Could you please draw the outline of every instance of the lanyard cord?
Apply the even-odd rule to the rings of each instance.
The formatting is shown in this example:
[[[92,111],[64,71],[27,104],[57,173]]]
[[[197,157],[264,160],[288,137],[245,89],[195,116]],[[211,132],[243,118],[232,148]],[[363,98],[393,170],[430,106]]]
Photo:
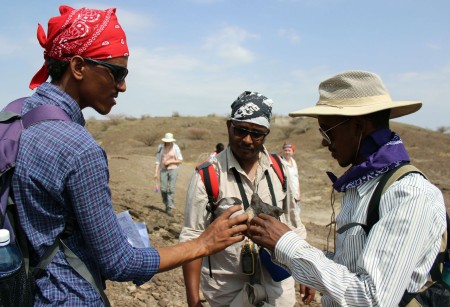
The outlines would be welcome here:
[[[244,207],[245,211],[249,206],[250,205],[244,189],[242,181],[239,173],[234,167],[231,169],[236,180],[241,196]],[[264,171],[271,196],[273,206],[277,206],[275,195],[272,182],[270,176],[268,172],[268,170]]]

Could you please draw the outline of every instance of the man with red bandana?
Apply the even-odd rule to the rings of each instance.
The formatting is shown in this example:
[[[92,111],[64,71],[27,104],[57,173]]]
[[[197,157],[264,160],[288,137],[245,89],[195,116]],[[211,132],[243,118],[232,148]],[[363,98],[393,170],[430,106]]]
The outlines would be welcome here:
[[[108,185],[109,175],[106,154],[84,127],[85,121],[81,110],[89,106],[101,114],[108,114],[116,102],[118,94],[126,91],[127,62],[129,53],[125,34],[117,19],[114,8],[101,10],[60,6],[60,15],[49,19],[47,36],[39,24],[37,37],[44,50],[45,63],[30,83],[30,88],[36,89],[35,93],[25,101],[22,114],[40,105],[48,104],[58,106],[68,114],[71,121],[44,121],[30,127],[23,132],[13,180],[13,189],[21,225],[29,241],[31,257],[30,266],[36,265],[68,223],[75,228],[62,242],[55,255],[42,273],[36,276],[35,306],[54,305],[63,306],[100,306],[109,304],[101,285],[104,280],[133,281],[138,285],[150,280],[157,273],[171,269],[188,261],[214,253],[243,239],[240,233],[246,230],[247,214],[229,218],[239,207],[231,208],[223,218],[219,218],[196,240],[168,247],[136,249],[129,244],[117,221],[111,200],[111,192]],[[68,249],[83,262],[92,278],[89,283],[69,264]],[[51,82],[45,82],[50,75]]]

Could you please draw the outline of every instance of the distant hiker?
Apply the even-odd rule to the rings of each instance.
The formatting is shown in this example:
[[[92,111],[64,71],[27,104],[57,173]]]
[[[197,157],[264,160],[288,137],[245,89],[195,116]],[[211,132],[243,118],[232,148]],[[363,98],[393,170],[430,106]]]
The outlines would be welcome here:
[[[197,240],[162,248],[132,248],[119,224],[112,206],[107,155],[85,128],[85,122],[82,109],[90,107],[103,115],[108,114],[116,103],[118,94],[126,91],[127,62],[129,53],[125,34],[117,19],[114,8],[103,10],[84,8],[76,9],[66,6],[59,6],[60,15],[49,19],[47,35],[39,24],[37,37],[44,50],[45,63],[32,79],[30,87],[37,90],[24,103],[22,114],[40,105],[56,105],[68,114],[71,121],[56,120],[39,122],[23,131],[13,179],[13,190],[22,229],[28,239],[31,254],[30,265],[36,265],[48,247],[54,243],[64,231],[66,226],[73,226],[69,235],[61,240],[60,247],[50,262],[40,274],[36,275],[35,306],[51,305],[60,306],[97,306],[108,305],[107,299],[95,290],[94,283],[101,286],[106,279],[117,281],[132,281],[138,285],[148,281],[156,274],[179,266],[185,262],[217,252],[229,245],[241,241],[244,237],[238,234],[246,230],[248,226],[239,224],[246,221],[248,216],[244,214],[229,218],[239,207],[233,206],[223,218],[219,217]],[[68,262],[74,257],[65,257],[69,250],[85,264],[92,277],[92,284],[82,277]],[[50,75],[52,82],[45,82]]]
[[[176,182],[179,165],[182,163],[183,159],[179,146],[175,144],[175,140],[172,133],[166,133],[162,140],[164,143],[158,146],[155,165],[154,179],[158,180],[158,172],[160,176],[160,189],[163,203],[165,206],[165,211],[169,216],[173,216],[174,204],[174,195],[176,187]]]
[[[296,281],[314,288],[323,294],[321,302],[323,306],[404,306],[426,285],[429,277],[438,282],[421,293],[427,295],[435,293],[434,303],[418,295],[414,306],[450,306],[450,293],[440,278],[434,279],[434,268],[439,278],[443,258],[449,259],[444,252],[436,259],[441,246],[445,247],[443,236],[446,231],[446,210],[442,193],[421,174],[415,171],[393,181],[381,195],[377,191],[392,172],[405,170],[410,160],[401,138],[389,128],[389,119],[403,116],[418,111],[423,103],[419,101],[392,101],[379,75],[364,71],[346,71],[323,81],[319,87],[320,96],[316,106],[289,113],[291,117],[306,116],[317,118],[323,146],[328,148],[332,156],[341,167],[350,167],[339,178],[329,173],[335,192],[342,192],[341,207],[335,222],[337,231],[335,242],[335,252],[326,253],[312,246],[283,223],[267,215],[261,215],[252,220],[249,232],[253,241],[270,249],[276,262],[289,269]],[[378,201],[370,202],[375,195],[381,196]],[[438,265],[434,266],[435,258]],[[331,198],[334,203],[334,193]]]
[[[226,124],[229,138],[229,146],[210,163],[205,164],[213,166],[213,172],[206,175],[218,185],[218,199],[213,201],[207,190],[199,170],[193,174],[187,193],[184,226],[180,235],[180,242],[187,242],[198,237],[211,222],[222,210],[221,205],[229,206],[231,201],[241,200],[245,209],[253,199],[284,209],[280,219],[300,237],[306,238],[306,230],[301,221],[298,209],[290,187],[285,180],[291,180],[289,176],[280,178],[275,166],[282,169],[284,174],[287,174],[279,156],[277,156],[279,163],[275,165],[264,146],[265,139],[269,132],[273,101],[259,93],[246,91],[237,98],[231,106],[231,115]],[[248,239],[243,243],[237,243],[216,254],[186,263],[183,267],[188,306],[200,306],[200,286],[205,298],[211,306],[244,306],[244,300],[259,306],[265,301],[266,306],[295,306],[295,284],[292,277],[288,277],[282,281],[275,281],[266,267],[267,263],[261,263],[259,255],[262,251]],[[305,299],[309,302],[314,296],[309,289]],[[255,193],[260,197],[252,197]],[[270,255],[267,259],[270,262]]]
[[[220,143],[217,143],[215,149],[216,147],[216,150],[212,152],[209,156],[208,161],[211,161],[214,157],[215,159],[216,155],[223,151],[225,147],[224,148],[224,144]]]
[[[301,194],[300,189],[300,185],[298,169],[297,163],[293,157],[295,150],[295,145],[290,143],[284,143],[283,146],[283,153],[282,157],[288,171],[289,171],[291,179],[291,183],[294,196],[297,203],[300,203]]]

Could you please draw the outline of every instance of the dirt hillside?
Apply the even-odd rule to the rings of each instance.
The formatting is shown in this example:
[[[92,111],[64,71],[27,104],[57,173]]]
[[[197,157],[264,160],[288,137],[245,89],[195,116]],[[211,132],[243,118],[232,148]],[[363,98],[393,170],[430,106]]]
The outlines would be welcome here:
[[[129,118],[114,118],[108,121],[88,120],[87,128],[107,152],[110,171],[110,183],[114,206],[117,213],[128,209],[136,221],[142,221],[146,223],[153,247],[176,244],[182,226],[185,196],[188,182],[196,165],[205,160],[218,141],[227,145],[226,118],[214,116],[202,117],[161,117]],[[302,218],[308,230],[308,242],[321,249],[325,249],[328,230],[325,226],[329,222],[331,213],[330,203],[331,187],[325,171],[331,170],[338,175],[345,171],[339,168],[330,156],[327,149],[320,146],[320,137],[316,121],[311,119],[293,119],[285,117],[275,117],[265,144],[269,151],[280,153],[283,142],[290,142],[296,145],[295,156],[299,169],[302,198]],[[428,178],[443,191],[448,211],[450,213],[450,135],[408,125],[393,122],[391,128],[402,136],[413,163],[427,174]],[[107,293],[113,306],[187,306],[181,268],[157,275],[149,282],[140,287],[127,283],[107,282]],[[164,132],[173,132],[185,158],[179,173],[175,198],[176,211],[174,217],[169,217],[164,213],[160,195],[155,193],[153,177],[156,149]],[[320,306],[320,298],[318,294],[312,306]],[[339,210],[339,196],[335,206]],[[300,298],[297,305],[301,307]]]

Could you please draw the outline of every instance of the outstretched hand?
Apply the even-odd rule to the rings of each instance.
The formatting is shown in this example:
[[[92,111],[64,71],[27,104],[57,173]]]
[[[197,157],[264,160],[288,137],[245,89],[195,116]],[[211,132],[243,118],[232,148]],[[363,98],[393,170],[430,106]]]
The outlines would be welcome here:
[[[198,244],[203,244],[206,251],[206,255],[214,254],[235,243],[242,241],[244,238],[244,234],[247,230],[247,225],[248,215],[244,213],[231,218],[230,217],[232,214],[242,209],[242,205],[233,205],[211,223],[201,235],[198,239]]]
[[[259,214],[258,216],[253,218],[250,222],[249,228],[247,232],[247,236],[254,242],[269,249],[269,250],[273,251],[278,240],[287,232],[291,230],[288,226],[276,219],[276,218],[266,214]]]

